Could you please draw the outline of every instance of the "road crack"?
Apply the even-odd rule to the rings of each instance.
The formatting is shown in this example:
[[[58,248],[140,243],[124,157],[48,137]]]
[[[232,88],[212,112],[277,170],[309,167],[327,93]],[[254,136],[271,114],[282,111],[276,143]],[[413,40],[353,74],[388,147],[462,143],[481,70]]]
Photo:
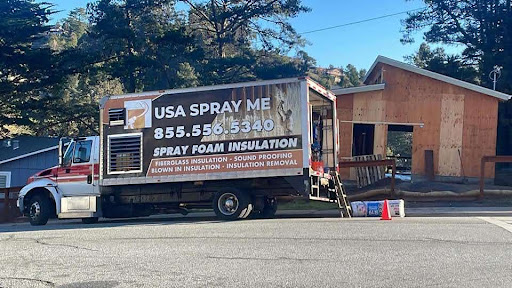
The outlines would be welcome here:
[[[425,241],[430,241],[442,243],[450,243],[457,244],[474,245],[491,244],[500,245],[512,245],[512,243],[508,242],[487,242],[471,241],[457,240],[443,239],[428,237],[423,239],[425,239]]]
[[[0,276],[0,280],[4,279],[7,280],[12,280],[29,281],[33,281],[41,283],[46,285],[50,287],[56,287],[56,284],[50,281],[39,279],[34,278],[16,277],[6,277]],[[0,284],[1,285],[1,282]],[[0,286],[1,287],[3,286]]]
[[[12,235],[8,235],[6,238],[0,239],[0,242],[5,242],[9,241],[14,240],[15,237],[14,234],[10,234]]]
[[[98,252],[100,250],[89,248],[83,247],[75,245],[66,244],[58,243],[53,243],[43,242],[42,239],[30,239],[33,240],[38,244],[49,246],[66,247],[73,248],[81,250],[92,251]]]
[[[235,260],[248,260],[269,261],[296,261],[300,262],[313,261],[321,261],[330,260],[328,259],[306,258],[299,258],[283,257],[271,258],[251,257],[235,257],[215,256],[208,256],[206,258],[210,259],[214,259]]]
[[[364,242],[401,242],[405,243],[428,242],[436,241],[440,242],[461,244],[476,245],[486,245],[490,244],[501,245],[512,245],[512,242],[486,241],[471,241],[451,240],[447,240],[432,238],[404,239],[402,238],[376,239],[361,237],[347,237],[343,238],[337,237],[327,238],[323,237],[313,238],[303,237],[305,238],[291,237],[276,237],[268,236],[270,237],[252,236],[243,237],[225,236],[170,236],[168,237],[137,237],[115,238],[111,238],[110,240],[120,241],[127,240],[137,241],[138,240],[206,240],[210,239],[225,240],[259,240],[278,241],[282,240],[299,241],[341,241]]]
[[[14,235],[10,235],[4,239],[0,239],[0,242],[15,241],[29,241],[34,242],[38,244],[47,246],[66,247],[89,251],[93,251],[97,252],[100,250],[89,248],[83,247],[81,246],[68,244],[58,243],[51,243],[43,241],[45,240],[58,238],[59,239],[62,237],[56,237],[40,239],[30,238],[17,238],[16,239]]]

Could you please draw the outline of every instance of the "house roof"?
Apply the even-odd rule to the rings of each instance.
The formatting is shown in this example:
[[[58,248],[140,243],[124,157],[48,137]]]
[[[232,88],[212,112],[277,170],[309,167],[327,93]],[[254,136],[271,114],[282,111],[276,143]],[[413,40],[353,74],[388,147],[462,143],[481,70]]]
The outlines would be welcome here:
[[[0,140],[0,164],[1,164],[33,155],[55,149],[58,149],[59,138],[53,137],[45,137],[23,136],[18,136],[18,137]]]
[[[356,87],[342,88],[333,89],[331,90],[336,96],[349,94],[356,93],[366,92],[382,90],[386,87],[384,83],[381,84],[377,84],[361,86]]]
[[[364,83],[367,84],[368,77],[370,76],[378,64],[381,63],[396,67],[401,69],[422,75],[428,77],[473,91],[477,92],[497,98],[501,100],[509,100],[512,96],[507,94],[483,87],[437,73],[423,69],[419,68],[415,66],[398,61],[379,55],[365,76],[363,80]]]

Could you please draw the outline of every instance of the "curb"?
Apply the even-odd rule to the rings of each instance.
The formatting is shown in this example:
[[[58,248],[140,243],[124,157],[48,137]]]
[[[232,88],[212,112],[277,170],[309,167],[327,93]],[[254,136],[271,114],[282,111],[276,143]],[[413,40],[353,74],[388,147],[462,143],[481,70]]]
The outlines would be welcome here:
[[[427,208],[405,208],[405,217],[512,217],[512,207],[431,207]],[[276,214],[276,218],[340,218],[340,212],[336,209],[328,210],[278,210]],[[215,218],[214,212],[192,212],[186,215],[177,214],[157,215],[153,215],[148,217],[132,218],[115,218],[107,219],[112,221],[125,220],[127,221],[141,219],[162,218],[162,217],[179,220],[184,219],[207,218]],[[3,225],[12,225],[28,223],[27,217],[21,217],[9,222],[0,223]],[[352,217],[357,219],[364,218],[379,218],[377,217]],[[64,220],[57,220],[53,219],[52,222],[59,222]]]

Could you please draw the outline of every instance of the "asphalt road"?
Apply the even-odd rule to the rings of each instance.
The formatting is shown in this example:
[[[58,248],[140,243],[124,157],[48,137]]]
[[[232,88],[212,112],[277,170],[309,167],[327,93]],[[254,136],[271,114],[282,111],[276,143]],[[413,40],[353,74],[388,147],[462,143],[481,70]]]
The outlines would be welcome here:
[[[302,218],[285,218],[270,220],[250,220],[231,222],[220,222],[208,218],[158,218],[101,222],[95,225],[83,225],[79,221],[53,222],[47,226],[34,228],[25,223],[19,224],[0,225],[0,287],[402,287],[512,287],[512,217],[418,218],[406,218],[383,221],[376,219]]]

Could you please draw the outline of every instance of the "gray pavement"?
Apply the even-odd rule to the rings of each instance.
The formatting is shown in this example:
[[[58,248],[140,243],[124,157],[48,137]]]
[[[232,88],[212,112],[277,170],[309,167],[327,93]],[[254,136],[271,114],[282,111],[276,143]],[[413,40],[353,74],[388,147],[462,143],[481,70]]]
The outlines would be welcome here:
[[[205,214],[192,217],[159,217],[136,219],[103,221],[95,225],[84,225],[77,221],[52,221],[48,226],[32,227],[26,223],[0,225],[0,287],[343,287],[512,287],[512,217],[498,217],[396,218],[391,221],[380,221],[374,218],[295,218],[291,215],[271,220],[248,220],[232,222],[219,222]]]

